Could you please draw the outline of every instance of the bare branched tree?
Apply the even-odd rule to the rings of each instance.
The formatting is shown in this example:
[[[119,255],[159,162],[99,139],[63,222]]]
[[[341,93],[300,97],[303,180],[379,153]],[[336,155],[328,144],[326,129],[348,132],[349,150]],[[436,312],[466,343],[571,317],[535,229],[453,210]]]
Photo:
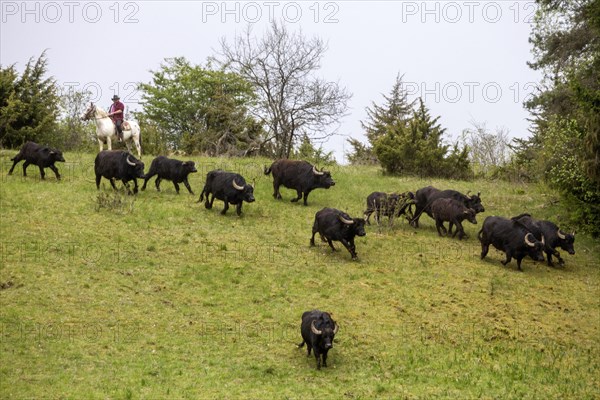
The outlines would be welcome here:
[[[461,140],[469,147],[469,156],[472,162],[481,166],[483,172],[487,173],[490,167],[496,167],[501,166],[509,161],[510,153],[509,144],[511,140],[509,132],[506,128],[497,128],[495,133],[490,132],[484,123],[471,121],[472,128],[468,128],[463,131]]]
[[[305,135],[315,141],[324,140],[336,133],[336,127],[330,127],[346,114],[348,101],[352,95],[336,82],[329,82],[314,75],[320,67],[321,60],[328,47],[319,37],[306,38],[301,31],[291,32],[283,25],[274,22],[261,39],[253,35],[250,25],[242,35],[236,37],[231,45],[225,38],[221,39],[221,50],[215,61],[225,69],[240,74],[254,85],[259,99],[252,111],[268,128],[268,134],[264,141],[272,143],[276,158],[288,158],[295,146]]]

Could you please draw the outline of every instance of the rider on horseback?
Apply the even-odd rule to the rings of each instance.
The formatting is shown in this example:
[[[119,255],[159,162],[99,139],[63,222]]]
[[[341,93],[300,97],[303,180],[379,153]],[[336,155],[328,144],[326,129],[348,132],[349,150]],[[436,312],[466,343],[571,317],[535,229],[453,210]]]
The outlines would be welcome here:
[[[109,110],[108,116],[111,118],[115,125],[117,130],[117,136],[120,142],[123,140],[122,123],[123,123],[124,113],[125,107],[123,103],[119,101],[120,99],[119,95],[114,95],[112,98],[113,103]]]

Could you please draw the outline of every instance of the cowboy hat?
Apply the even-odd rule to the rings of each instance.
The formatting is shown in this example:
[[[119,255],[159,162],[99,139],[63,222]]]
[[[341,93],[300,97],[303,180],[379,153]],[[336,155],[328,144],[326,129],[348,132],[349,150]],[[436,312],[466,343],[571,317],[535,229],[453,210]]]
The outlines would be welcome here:
[[[121,98],[117,95],[114,95],[111,100],[115,101],[113,100],[118,100]]]

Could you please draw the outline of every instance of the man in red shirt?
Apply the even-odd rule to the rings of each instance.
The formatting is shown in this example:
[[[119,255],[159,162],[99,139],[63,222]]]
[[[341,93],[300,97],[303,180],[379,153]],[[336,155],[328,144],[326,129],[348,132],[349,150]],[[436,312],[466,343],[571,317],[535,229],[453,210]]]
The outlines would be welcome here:
[[[114,95],[112,99],[113,103],[110,108],[108,115],[112,120],[114,122],[117,129],[117,136],[119,141],[122,141],[123,137],[122,128],[125,107],[123,103],[119,101],[120,97],[118,95]]]

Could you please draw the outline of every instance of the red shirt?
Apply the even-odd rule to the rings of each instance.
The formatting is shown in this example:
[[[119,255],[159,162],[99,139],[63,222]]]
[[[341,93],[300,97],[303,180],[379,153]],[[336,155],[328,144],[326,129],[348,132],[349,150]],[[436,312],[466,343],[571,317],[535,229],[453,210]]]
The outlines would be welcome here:
[[[109,110],[109,113],[113,113],[118,110],[121,110],[122,112],[118,114],[114,115],[113,114],[110,118],[115,122],[118,120],[123,120],[124,118],[124,113],[125,107],[123,103],[119,101],[116,101],[118,102],[112,104]]]

